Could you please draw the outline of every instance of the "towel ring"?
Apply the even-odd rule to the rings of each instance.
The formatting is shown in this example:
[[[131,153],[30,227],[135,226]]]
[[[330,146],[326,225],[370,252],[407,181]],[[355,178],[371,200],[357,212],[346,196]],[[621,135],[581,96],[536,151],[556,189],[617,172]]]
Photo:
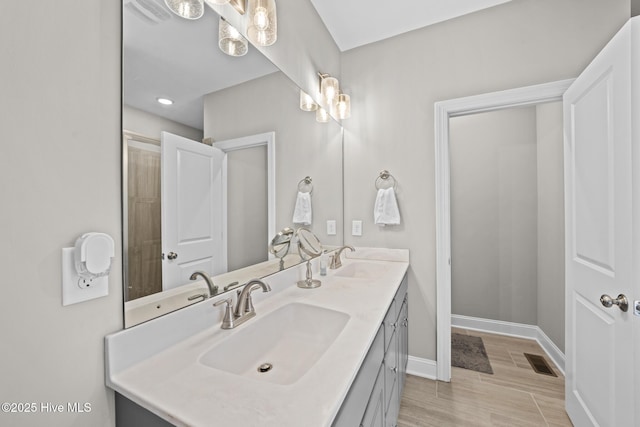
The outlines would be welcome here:
[[[312,179],[308,176],[307,176],[301,180],[298,184],[298,191],[307,193],[312,194],[313,190],[313,188]],[[305,188],[309,189],[305,191],[304,192]]]
[[[375,188],[378,190],[382,188],[381,185],[386,182],[387,183],[391,182],[389,180],[393,181],[392,187],[393,187],[395,191],[397,187],[397,182],[394,176],[387,170],[382,170],[379,174],[375,181]],[[384,188],[391,188],[388,186]]]

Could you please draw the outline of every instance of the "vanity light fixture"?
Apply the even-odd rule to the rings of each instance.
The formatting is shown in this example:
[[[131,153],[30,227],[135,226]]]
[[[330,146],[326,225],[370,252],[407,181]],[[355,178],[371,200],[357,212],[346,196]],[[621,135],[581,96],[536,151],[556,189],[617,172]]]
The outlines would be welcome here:
[[[219,39],[218,44],[220,49],[226,54],[232,56],[242,56],[246,54],[248,50],[248,42],[240,33],[236,28],[231,25],[222,17],[219,18]]]
[[[193,20],[198,19],[202,17],[204,13],[204,0],[164,0],[166,5],[172,12],[181,17],[187,19]]]
[[[300,109],[304,111],[315,111],[318,109],[318,105],[311,97],[311,96],[306,93],[302,90],[300,90]]]
[[[350,96],[341,92],[338,96],[336,109],[337,113],[339,119],[345,119],[349,118],[351,114],[350,111]]]
[[[248,38],[255,44],[262,46],[269,46],[275,43],[277,39],[277,20],[275,0],[248,0],[248,11],[247,34]]]
[[[167,98],[159,97],[155,99],[157,100],[157,102],[163,105],[171,105],[175,102],[172,100]]]
[[[316,110],[316,121],[320,123],[327,123],[329,120],[329,114],[324,108],[320,107]]]

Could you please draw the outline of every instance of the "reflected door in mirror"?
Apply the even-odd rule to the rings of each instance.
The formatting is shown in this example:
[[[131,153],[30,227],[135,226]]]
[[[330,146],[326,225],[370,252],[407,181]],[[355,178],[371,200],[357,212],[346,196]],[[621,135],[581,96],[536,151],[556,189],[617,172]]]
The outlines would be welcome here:
[[[128,224],[128,251],[127,255],[128,269],[128,283],[126,299],[130,300],[162,291],[161,237],[160,158],[160,150],[158,145],[132,141],[127,144],[127,154],[128,158],[127,173],[129,178],[127,182],[128,206],[127,218]]]
[[[221,239],[223,232],[223,201],[222,168],[224,153],[219,149],[163,131],[161,140],[162,156],[162,239],[164,259],[162,276],[163,290],[171,289],[189,282],[191,274],[197,270],[204,270],[212,276],[226,271],[226,259]]]

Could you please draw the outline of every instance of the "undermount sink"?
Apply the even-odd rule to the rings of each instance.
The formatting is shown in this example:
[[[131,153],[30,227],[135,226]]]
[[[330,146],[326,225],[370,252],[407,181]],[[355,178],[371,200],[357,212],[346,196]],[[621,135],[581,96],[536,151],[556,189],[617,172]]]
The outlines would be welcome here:
[[[354,262],[339,268],[335,273],[334,276],[341,277],[365,279],[372,279],[380,277],[387,270],[384,266],[376,264],[361,262]]]
[[[292,384],[304,375],[320,358],[331,345],[344,328],[350,316],[345,313],[302,303],[291,303],[261,317],[260,313],[241,329],[231,332],[231,336],[203,354],[199,361],[203,365],[244,377],[284,385]]]

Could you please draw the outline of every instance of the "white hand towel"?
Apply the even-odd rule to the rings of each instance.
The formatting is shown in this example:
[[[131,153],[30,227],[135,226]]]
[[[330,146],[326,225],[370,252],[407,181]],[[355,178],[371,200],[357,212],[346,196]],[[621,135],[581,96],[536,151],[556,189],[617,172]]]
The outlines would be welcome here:
[[[379,189],[377,195],[374,208],[374,223],[382,226],[387,225],[396,225],[400,224],[400,215],[394,189],[393,187],[385,189]]]
[[[309,192],[298,192],[293,215],[293,223],[305,225],[311,225],[312,221],[312,216],[311,197]]]

